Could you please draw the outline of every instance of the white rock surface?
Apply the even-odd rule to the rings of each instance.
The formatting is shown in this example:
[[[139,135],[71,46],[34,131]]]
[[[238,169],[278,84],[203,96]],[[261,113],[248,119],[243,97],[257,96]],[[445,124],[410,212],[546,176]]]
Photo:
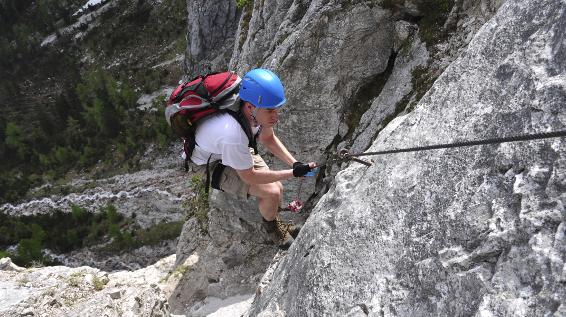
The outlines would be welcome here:
[[[172,270],[176,256],[172,255],[146,268],[134,271],[124,271],[109,273],[88,267],[71,268],[59,266],[12,270],[0,269],[0,316],[90,316],[94,317],[103,316],[169,316],[169,306],[166,300],[181,277]],[[2,263],[10,258],[2,258]]]

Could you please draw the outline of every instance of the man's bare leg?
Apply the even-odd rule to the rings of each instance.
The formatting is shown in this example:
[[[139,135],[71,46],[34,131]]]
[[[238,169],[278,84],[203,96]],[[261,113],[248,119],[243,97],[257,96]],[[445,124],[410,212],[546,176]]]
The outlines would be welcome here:
[[[278,210],[282,196],[283,192],[283,186],[279,181],[274,183],[262,184],[257,184],[249,186],[249,194],[258,198],[259,211],[265,220],[270,221],[274,220],[278,214]]]
[[[252,185],[249,189],[249,194],[258,198],[259,210],[263,218],[263,225],[274,243],[277,244],[280,249],[286,250],[290,247],[294,240],[290,234],[286,225],[278,219],[278,211],[282,194],[282,186],[280,182],[275,182],[275,183]]]

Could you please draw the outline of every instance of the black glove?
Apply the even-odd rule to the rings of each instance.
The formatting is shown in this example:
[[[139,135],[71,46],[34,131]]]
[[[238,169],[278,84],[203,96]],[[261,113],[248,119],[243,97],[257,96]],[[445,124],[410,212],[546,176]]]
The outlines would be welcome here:
[[[296,177],[301,177],[311,171],[311,166],[310,168],[309,164],[300,162],[297,162],[293,163],[293,175]]]

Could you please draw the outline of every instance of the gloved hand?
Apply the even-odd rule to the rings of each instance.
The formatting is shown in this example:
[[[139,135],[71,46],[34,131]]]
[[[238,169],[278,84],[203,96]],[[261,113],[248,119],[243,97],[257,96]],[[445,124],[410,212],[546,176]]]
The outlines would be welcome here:
[[[294,163],[293,164],[293,175],[296,177],[302,177],[306,174],[311,171],[311,168],[308,163],[296,162]]]

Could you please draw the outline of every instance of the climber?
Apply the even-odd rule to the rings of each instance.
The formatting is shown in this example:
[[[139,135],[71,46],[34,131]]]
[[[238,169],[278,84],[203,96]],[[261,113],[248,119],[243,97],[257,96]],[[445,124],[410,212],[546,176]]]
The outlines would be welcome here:
[[[302,177],[317,166],[314,162],[303,163],[296,160],[275,134],[273,127],[278,121],[278,110],[286,101],[284,89],[280,80],[273,72],[265,69],[255,69],[248,72],[242,80],[239,92],[241,114],[251,129],[253,139],[259,141],[276,157],[292,168],[276,171],[270,170],[262,158],[249,147],[250,143],[241,123],[232,115],[225,113],[215,114],[197,126],[195,134],[196,145],[190,157],[190,165],[194,172],[206,175],[207,171],[212,175],[211,180],[212,187],[245,199],[251,195],[257,197],[259,205],[259,211],[263,218],[263,224],[276,244],[283,249],[287,249],[292,243],[300,230],[299,226],[287,224],[280,220],[278,212],[283,193],[283,187],[280,181],[296,177]]]

